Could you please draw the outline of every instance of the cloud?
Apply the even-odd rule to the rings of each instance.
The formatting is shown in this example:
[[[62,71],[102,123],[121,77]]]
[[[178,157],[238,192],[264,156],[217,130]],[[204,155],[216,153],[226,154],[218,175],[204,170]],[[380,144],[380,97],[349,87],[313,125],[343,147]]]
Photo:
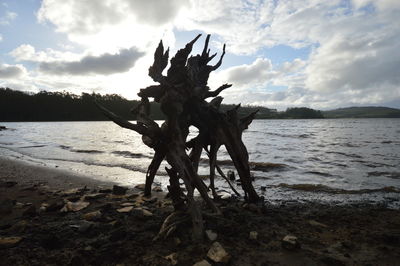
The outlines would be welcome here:
[[[32,45],[28,44],[23,44],[13,50],[9,53],[15,60],[19,62],[23,61],[36,62],[48,62],[60,60],[67,60],[71,61],[75,60],[79,60],[82,56],[78,54],[70,52],[63,52],[55,50],[49,48],[44,51],[37,51]]]
[[[9,25],[12,21],[16,19],[17,15],[17,13],[9,11],[7,11],[4,16],[0,17],[0,25]]]
[[[39,70],[45,73],[55,75],[79,75],[94,74],[109,75],[111,74],[125,72],[132,68],[138,59],[143,56],[143,53],[138,51],[135,47],[128,49],[121,49],[118,53],[114,54],[107,53],[97,56],[87,55],[77,61],[63,61],[43,62],[39,64]]]
[[[105,27],[118,24],[126,20],[130,20],[150,25],[159,26],[171,22],[177,15],[182,7],[188,5],[188,0],[171,0],[167,1],[151,0],[141,1],[143,0],[118,0],[96,1],[67,0],[60,2],[60,1],[44,0],[38,12],[38,19],[43,22],[48,21],[52,23],[56,26],[58,31],[75,34],[93,34]]]
[[[0,42],[3,41],[3,37],[0,33]]]
[[[11,79],[20,77],[23,75],[27,72],[25,68],[21,65],[16,65],[0,64],[0,78],[5,79]]]

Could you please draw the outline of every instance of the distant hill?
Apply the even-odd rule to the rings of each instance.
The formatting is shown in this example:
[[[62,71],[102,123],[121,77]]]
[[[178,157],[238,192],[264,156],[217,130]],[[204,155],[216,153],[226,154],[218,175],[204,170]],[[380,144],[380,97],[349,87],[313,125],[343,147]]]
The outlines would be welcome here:
[[[391,108],[385,107],[350,107],[346,108],[341,108],[328,111],[324,111],[322,112],[325,118],[400,118],[400,109]]]
[[[133,107],[137,106],[139,102],[134,100],[128,100],[116,94],[106,95],[82,93],[81,95],[77,95],[66,92],[51,92],[43,91],[36,93],[29,93],[0,87],[0,121],[91,121],[108,120],[98,109],[94,104],[94,100],[99,102],[114,112],[129,120],[134,120],[135,116],[130,111]],[[242,106],[238,111],[239,116],[244,116],[258,110],[256,119],[296,119],[323,118],[321,111],[311,109],[304,107],[289,108],[283,112],[279,112],[275,109],[271,109],[259,106]],[[160,120],[164,119],[164,115],[161,111],[159,103],[151,102],[151,118]],[[226,104],[222,104],[220,108],[223,112],[235,108],[235,105]]]

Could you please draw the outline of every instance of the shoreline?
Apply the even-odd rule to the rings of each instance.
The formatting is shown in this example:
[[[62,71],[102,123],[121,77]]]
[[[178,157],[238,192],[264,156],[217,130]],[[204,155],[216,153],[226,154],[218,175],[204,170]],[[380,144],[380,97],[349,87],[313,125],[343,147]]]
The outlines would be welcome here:
[[[400,257],[400,211],[380,206],[366,204],[339,206],[309,202],[305,203],[289,202],[276,206],[267,203],[259,206],[232,199],[216,202],[224,216],[205,215],[205,228],[216,234],[216,240],[205,237],[204,243],[197,244],[190,242],[191,225],[190,221],[182,232],[173,232],[169,238],[153,241],[166,217],[173,211],[170,199],[166,198],[164,192],[154,192],[153,197],[145,198],[139,189],[129,189],[118,195],[113,192],[112,183],[102,184],[94,180],[62,170],[32,165],[0,157],[0,242],[0,252],[4,265],[118,265],[192,265],[201,261],[209,265],[396,265]],[[215,240],[225,249],[231,259],[225,264],[216,264],[207,254]]]

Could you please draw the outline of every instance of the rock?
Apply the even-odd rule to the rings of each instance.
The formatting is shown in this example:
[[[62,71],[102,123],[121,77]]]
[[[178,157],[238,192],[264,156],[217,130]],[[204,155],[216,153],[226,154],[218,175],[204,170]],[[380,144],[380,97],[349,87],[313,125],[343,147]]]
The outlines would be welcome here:
[[[36,207],[33,205],[32,205],[29,207],[23,212],[23,216],[28,216],[32,217],[37,215]]]
[[[219,242],[214,242],[209,250],[207,254],[207,257],[211,259],[213,261],[219,263],[226,263],[230,260],[230,256],[225,250]]]
[[[258,232],[256,231],[251,231],[249,234],[249,239],[252,240],[257,240],[258,236]]]
[[[288,250],[294,250],[298,248],[300,248],[300,243],[298,241],[297,237],[292,235],[286,235],[282,240],[282,247]]]
[[[138,197],[139,195],[139,193],[131,193],[133,194],[129,194],[125,197],[128,199],[134,199]]]
[[[0,202],[0,214],[7,214],[11,213],[14,207],[15,203],[15,201],[10,199],[5,199]]]
[[[150,203],[154,203],[158,201],[157,197],[147,197],[143,196],[142,199],[144,201]]]
[[[133,202],[124,202],[126,203],[121,203],[121,206],[125,207],[134,206],[135,206],[135,203]]]
[[[211,230],[207,230],[205,231],[207,238],[211,241],[215,241],[217,238],[218,236],[219,235]]]
[[[318,222],[314,220],[309,220],[308,223],[313,226],[325,228],[329,227],[328,226],[322,223]]]
[[[162,186],[156,186],[152,188],[152,191],[157,192],[162,192],[163,191],[161,187]]]
[[[116,212],[123,213],[128,213],[132,211],[134,207],[133,206],[127,206],[129,207],[124,207],[116,210],[118,211]]]
[[[207,260],[203,260],[198,262],[194,264],[192,265],[194,266],[211,266],[211,265]]]
[[[11,248],[16,246],[22,241],[22,237],[0,237],[0,249],[4,249]]]
[[[112,193],[115,195],[125,195],[127,190],[128,190],[128,188],[116,185],[115,186],[114,184]]]
[[[266,186],[261,186],[260,189],[262,191],[266,191]]]
[[[103,198],[107,195],[104,193],[94,193],[92,194],[85,195],[85,200],[93,200]]]
[[[8,128],[4,126],[0,126],[0,131],[5,130]]]
[[[135,186],[135,188],[140,190],[144,191],[145,187],[145,184],[139,184]]]
[[[101,211],[97,210],[98,211],[95,211],[87,213],[82,216],[83,218],[84,219],[88,221],[96,221],[101,219],[102,215]]]
[[[149,211],[145,209],[137,207],[138,208],[134,208],[132,212],[132,215],[138,218],[150,217],[154,215]]]
[[[177,253],[173,253],[169,255],[164,257],[165,259],[169,260],[172,265],[177,265],[178,263],[178,255]]]
[[[85,208],[91,204],[89,202],[79,201],[77,202],[67,202],[64,207],[59,211],[64,212],[68,212],[72,211],[74,212],[79,211]]]

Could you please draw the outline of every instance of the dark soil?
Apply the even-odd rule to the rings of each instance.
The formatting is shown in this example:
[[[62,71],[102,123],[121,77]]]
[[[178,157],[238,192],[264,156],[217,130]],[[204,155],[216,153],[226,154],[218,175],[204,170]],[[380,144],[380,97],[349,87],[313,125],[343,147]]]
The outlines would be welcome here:
[[[206,257],[212,243],[206,236],[202,243],[192,243],[191,238],[191,225],[189,221],[184,231],[175,232],[166,239],[152,240],[157,234],[164,220],[173,210],[170,200],[162,193],[154,193],[153,198],[144,198],[139,190],[128,190],[125,195],[114,195],[111,188],[100,193],[98,188],[89,190],[83,188],[73,191],[53,190],[47,186],[38,184],[28,186],[7,180],[0,180],[0,265],[174,265],[192,265],[197,262],[205,260],[212,265],[221,265]],[[216,239],[231,256],[227,265],[398,265],[400,258],[400,211],[364,204],[345,206],[334,206],[309,203],[283,203],[279,206],[266,205],[262,206],[249,205],[237,200],[232,199],[218,202],[224,215],[215,217],[204,209],[205,228],[218,234]],[[78,211],[60,211],[69,202],[90,202],[88,206]],[[295,236],[294,244],[282,240],[288,235]],[[116,211],[130,205],[134,208],[123,212]],[[165,257],[176,252],[176,261]],[[256,232],[256,239],[249,237],[250,232]]]

